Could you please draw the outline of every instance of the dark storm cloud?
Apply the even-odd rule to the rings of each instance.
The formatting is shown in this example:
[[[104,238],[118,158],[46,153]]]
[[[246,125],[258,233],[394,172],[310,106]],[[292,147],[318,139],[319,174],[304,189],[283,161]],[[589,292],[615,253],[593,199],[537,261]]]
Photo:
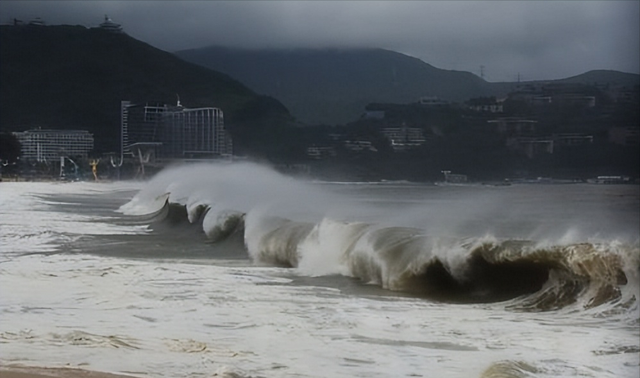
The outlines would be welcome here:
[[[396,1],[215,1],[211,2],[169,1],[82,1],[64,2],[0,1],[1,21],[8,22],[11,17],[26,19],[41,17],[50,24],[79,24],[96,27],[106,14],[121,24],[131,36],[168,51],[215,45],[235,46],[250,48],[277,47],[381,47],[409,54],[440,68],[470,71],[479,74],[481,64],[489,81],[515,80],[519,74],[524,79],[549,79],[571,76],[593,69],[613,69],[636,73],[640,70],[639,31],[640,1]]]

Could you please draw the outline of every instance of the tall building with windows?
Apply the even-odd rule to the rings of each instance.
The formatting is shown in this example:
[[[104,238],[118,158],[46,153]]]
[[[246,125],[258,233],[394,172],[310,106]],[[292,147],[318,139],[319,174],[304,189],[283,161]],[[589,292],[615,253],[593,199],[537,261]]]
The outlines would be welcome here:
[[[92,134],[87,131],[81,130],[56,130],[37,129],[21,132],[15,132],[14,134],[22,145],[22,159],[29,162],[46,162],[57,161],[61,157],[76,157],[87,158],[89,153],[94,147],[94,139]]]
[[[123,157],[132,157],[144,149],[153,148],[157,159],[203,159],[217,157],[226,157],[232,155],[232,142],[224,127],[224,117],[221,109],[210,107],[190,109],[182,107],[178,101],[178,106],[171,106],[163,104],[132,104],[128,101],[121,101],[121,142]]]
[[[143,145],[157,144],[161,143],[160,137],[162,126],[162,117],[168,109],[167,105],[156,103],[133,104],[129,101],[121,101],[121,150],[124,157],[129,157],[134,156],[137,152],[137,148]]]
[[[223,123],[223,113],[219,108],[209,108],[185,109],[177,109],[171,110],[164,114],[163,125],[163,139],[162,153],[168,156],[179,158],[209,158],[214,156],[231,155],[229,147],[230,140],[226,135]]]

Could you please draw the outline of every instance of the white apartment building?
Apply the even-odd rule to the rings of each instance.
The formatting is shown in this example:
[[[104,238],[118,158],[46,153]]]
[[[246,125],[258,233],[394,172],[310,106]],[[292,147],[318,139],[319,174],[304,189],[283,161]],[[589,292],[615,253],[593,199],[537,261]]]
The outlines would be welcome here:
[[[15,132],[14,134],[22,145],[21,151],[23,160],[30,162],[45,162],[57,161],[61,157],[70,156],[87,158],[89,153],[94,147],[94,139],[92,134],[87,131],[81,130],[57,130],[35,129],[22,132]]]

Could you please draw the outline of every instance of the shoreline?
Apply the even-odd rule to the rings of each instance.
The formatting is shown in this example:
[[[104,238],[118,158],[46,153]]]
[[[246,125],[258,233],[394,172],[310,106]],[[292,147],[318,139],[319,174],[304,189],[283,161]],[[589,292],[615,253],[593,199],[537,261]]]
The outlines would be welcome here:
[[[18,365],[0,365],[0,378],[134,378],[136,376],[81,369],[82,368],[62,367],[37,367]]]

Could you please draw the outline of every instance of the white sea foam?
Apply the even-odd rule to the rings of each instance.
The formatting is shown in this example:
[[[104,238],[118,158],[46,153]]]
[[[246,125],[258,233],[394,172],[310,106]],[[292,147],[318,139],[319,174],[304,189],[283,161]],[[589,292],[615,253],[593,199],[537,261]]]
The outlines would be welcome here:
[[[278,189],[278,175],[255,168],[255,177],[265,178],[272,189],[262,190],[255,184],[239,193],[202,177],[208,187],[198,195],[189,193],[187,179],[171,187],[177,173],[168,171],[163,186],[154,181],[135,198],[154,199],[172,189],[170,196],[193,209],[196,202],[217,206],[207,223],[206,230],[219,226],[219,215],[228,209],[246,213],[245,240],[249,251],[258,251],[261,239],[298,212],[304,221],[313,220],[299,248],[300,261],[298,270],[259,266],[228,266],[212,260],[163,260],[112,258],[85,254],[14,254],[22,240],[35,236],[32,252],[56,250],[61,244],[60,235],[77,235],[91,229],[122,231],[96,217],[57,211],[55,204],[42,204],[34,194],[57,193],[68,195],[86,193],[105,194],[120,187],[83,184],[66,186],[49,183],[0,187],[2,241],[10,247],[1,251],[0,268],[0,364],[19,363],[30,365],[80,367],[144,377],[197,377],[210,375],[284,377],[387,377],[396,376],[479,377],[485,369],[502,361],[521,361],[534,369],[535,378],[560,376],[613,377],[638,377],[639,371],[638,325],[626,323],[599,310],[577,311],[576,307],[545,313],[505,311],[505,303],[466,305],[446,305],[417,298],[353,295],[320,283],[316,286],[296,284],[299,275],[345,274],[343,258],[345,250],[369,256],[379,228],[324,214],[304,214],[309,205],[294,206],[303,202],[306,185],[296,183],[302,191]],[[432,242],[433,253],[444,257],[451,246],[447,238]],[[263,198],[224,199],[224,193],[251,194],[271,192]],[[627,286],[622,289],[637,296],[637,287]],[[637,270],[631,269],[632,285],[637,283]],[[193,168],[201,177],[207,170]],[[637,267],[637,255],[628,256]],[[49,240],[39,230],[49,230]],[[11,237],[5,238],[5,230],[11,230]],[[491,243],[492,236],[480,240]]]
[[[86,195],[97,195],[126,189],[132,190],[140,187],[141,183],[127,182],[108,184],[86,183],[81,182],[75,183],[41,183],[13,182],[0,185],[0,219],[0,252],[4,254],[15,253],[45,252],[54,250],[63,244],[69,243],[83,236],[90,235],[133,234],[144,232],[147,226],[125,227],[108,223],[93,223],[95,216],[59,212],[52,209],[62,203],[40,198],[57,194],[72,193],[79,196]]]
[[[367,299],[341,295],[337,290],[286,285],[287,281],[277,277],[278,268],[227,268],[201,264],[159,263],[79,256],[27,256],[2,265],[1,285],[16,288],[2,298],[3,319],[0,324],[0,340],[4,343],[2,361],[59,366],[86,364],[93,369],[161,377],[180,377],[241,368],[251,376],[308,376],[312,377],[391,376],[420,374],[426,370],[440,377],[478,376],[491,360],[516,359],[528,361],[547,373],[535,376],[571,375],[575,372],[594,377],[631,377],[635,368],[621,364],[621,356],[606,349],[606,345],[633,344],[633,337],[611,327],[594,327],[569,315],[554,315],[553,326],[543,316],[508,313],[497,307],[461,306],[451,308],[415,299]],[[598,364],[586,362],[597,358]]]
[[[352,275],[348,267],[348,255],[355,244],[369,226],[364,223],[352,223],[338,222],[325,218],[315,226],[309,235],[301,242],[298,250],[301,257],[298,267],[301,273],[311,276],[318,276],[334,274]]]

